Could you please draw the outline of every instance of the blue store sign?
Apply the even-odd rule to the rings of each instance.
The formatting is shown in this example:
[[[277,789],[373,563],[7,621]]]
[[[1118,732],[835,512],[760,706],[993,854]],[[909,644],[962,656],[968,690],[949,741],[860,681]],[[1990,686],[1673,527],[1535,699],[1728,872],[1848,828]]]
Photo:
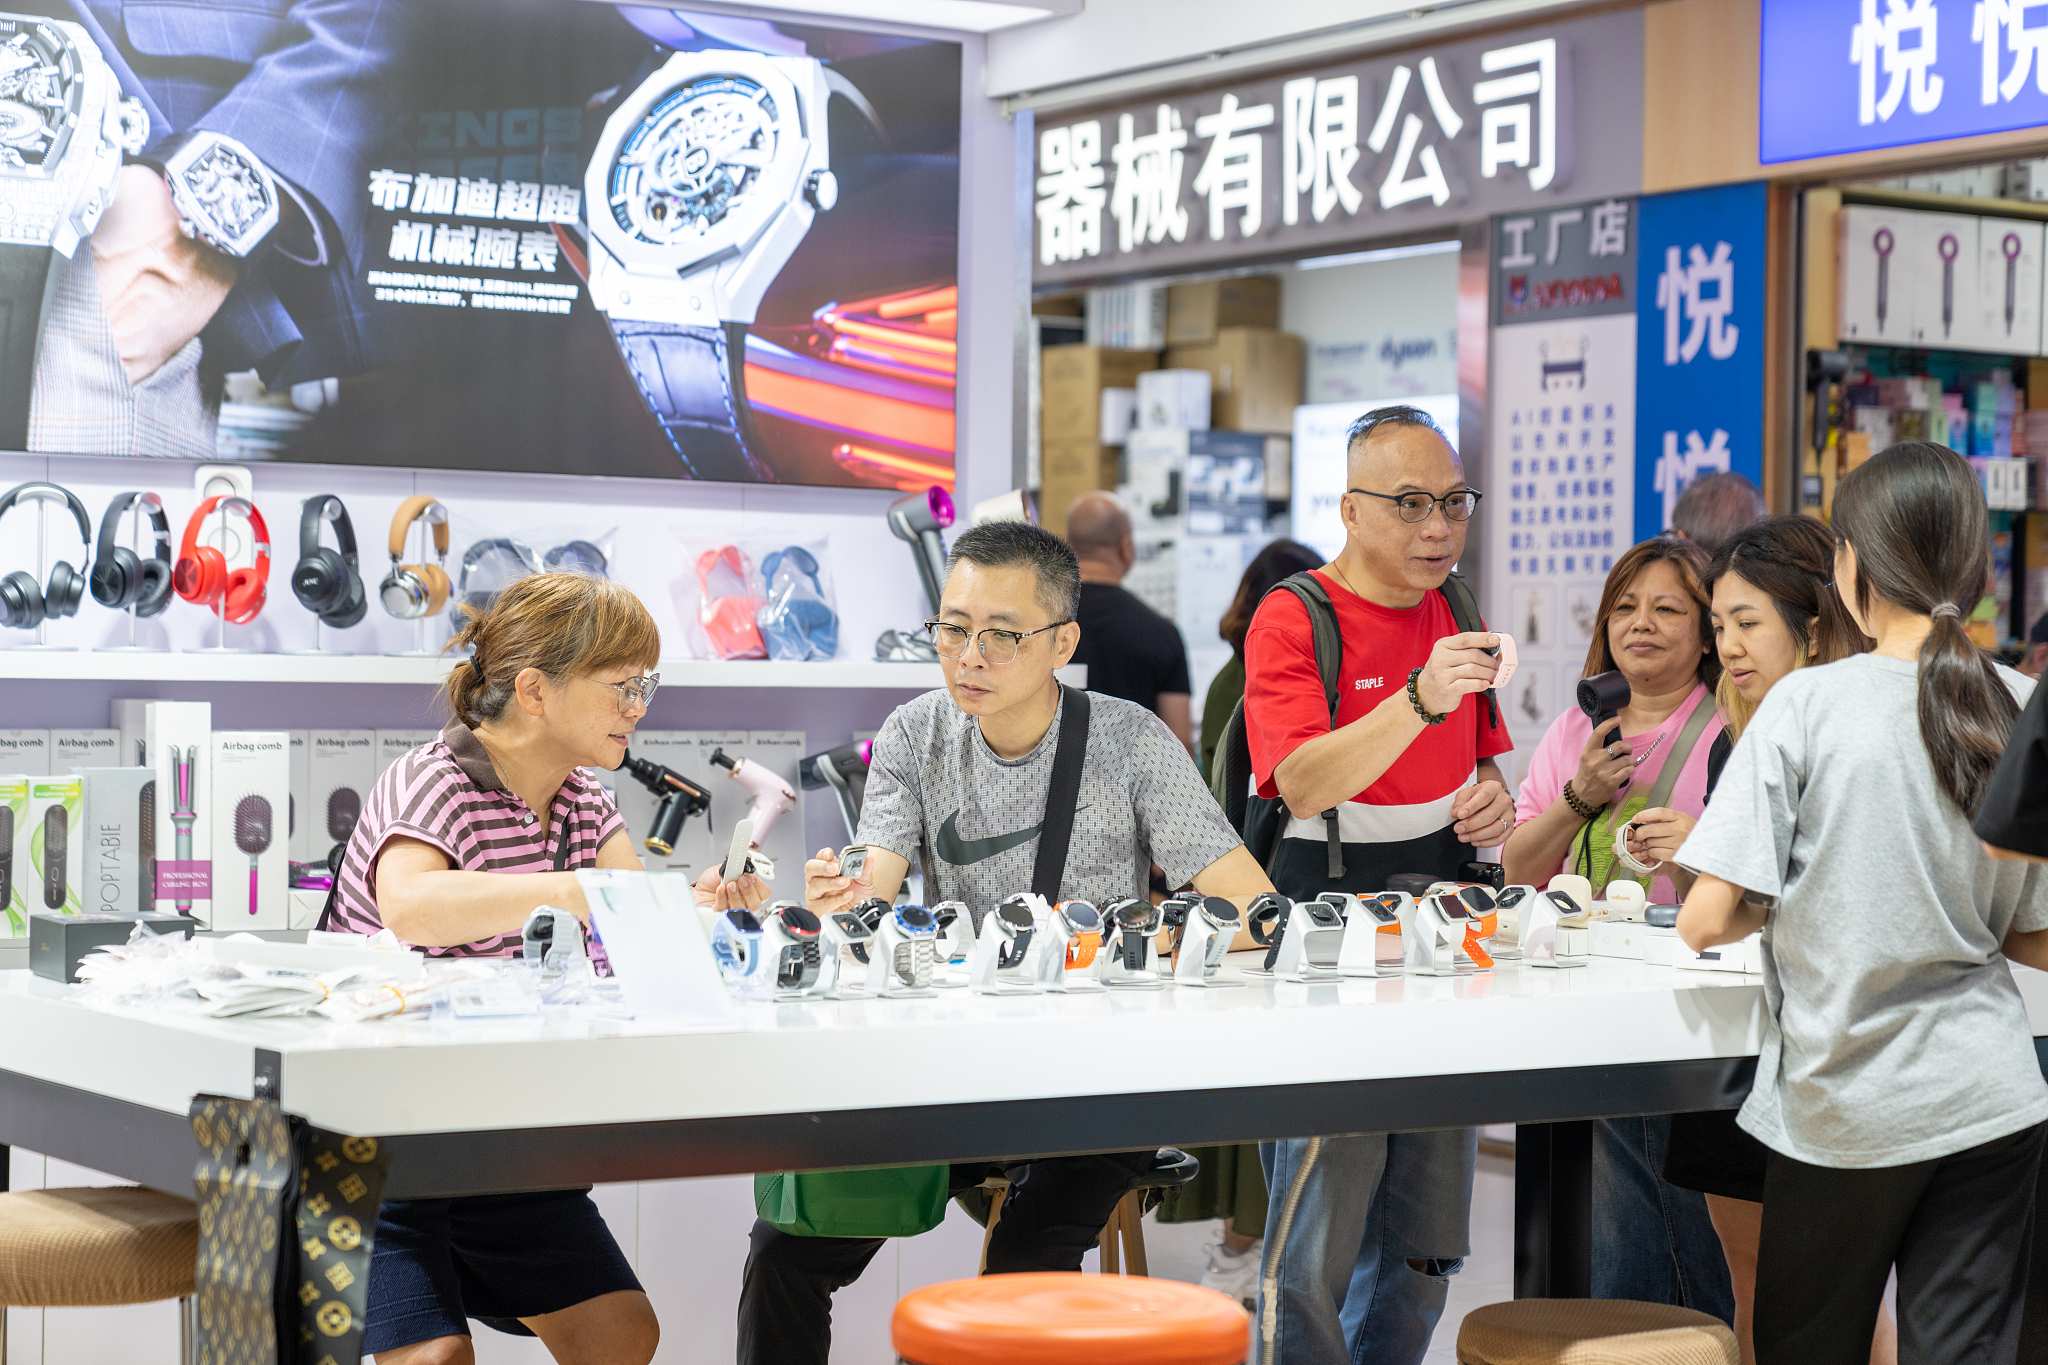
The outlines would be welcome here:
[[[1761,485],[1765,332],[1766,188],[1761,182],[1645,197],[1638,200],[1635,533],[1640,540],[1670,527],[1670,512],[1686,485],[1707,472],[1733,470]]]
[[[2039,126],[2048,121],[2048,31],[2037,0],[1762,0],[1760,161],[1771,163]]]

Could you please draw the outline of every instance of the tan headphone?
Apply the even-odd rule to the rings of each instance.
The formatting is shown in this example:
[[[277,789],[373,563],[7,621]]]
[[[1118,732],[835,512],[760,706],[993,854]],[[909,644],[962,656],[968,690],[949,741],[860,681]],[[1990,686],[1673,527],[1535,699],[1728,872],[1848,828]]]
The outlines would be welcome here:
[[[423,495],[413,495],[400,504],[391,524],[388,548],[393,566],[380,586],[380,595],[387,613],[398,619],[416,619],[436,615],[444,609],[451,594],[451,582],[444,568],[450,541],[447,508],[436,499]],[[430,524],[438,564],[401,564],[411,523],[423,517]]]

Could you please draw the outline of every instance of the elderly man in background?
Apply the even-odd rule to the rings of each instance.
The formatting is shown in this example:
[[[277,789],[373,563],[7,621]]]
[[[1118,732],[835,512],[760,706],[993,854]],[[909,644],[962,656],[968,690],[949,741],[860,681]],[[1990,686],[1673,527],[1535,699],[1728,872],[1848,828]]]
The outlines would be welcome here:
[[[1711,557],[1730,536],[1770,514],[1759,489],[1740,473],[1715,472],[1694,480],[1682,492],[1673,510],[1671,532],[1698,545]]]

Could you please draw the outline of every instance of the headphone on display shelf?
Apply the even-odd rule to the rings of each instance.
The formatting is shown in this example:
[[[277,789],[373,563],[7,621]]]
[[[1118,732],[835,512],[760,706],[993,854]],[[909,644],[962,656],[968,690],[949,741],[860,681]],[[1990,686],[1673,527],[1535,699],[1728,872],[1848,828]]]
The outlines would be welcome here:
[[[160,498],[154,493],[130,491],[117,496],[109,505],[101,521],[96,558],[90,573],[90,589],[96,602],[116,611],[132,608],[138,618],[150,618],[163,613],[172,595],[172,564],[170,527]],[[153,558],[143,560],[133,549],[113,544],[119,519],[138,504],[148,516],[156,540]]]
[[[33,574],[17,570],[0,579],[0,626],[31,629],[46,621],[75,615],[86,590],[86,576],[61,559],[50,567],[47,585],[39,584]],[[67,503],[80,529],[82,543],[90,554],[92,534],[88,515],[78,496],[50,482],[33,481],[19,485],[0,497],[0,518],[21,499],[61,499]]]
[[[349,516],[341,500],[333,495],[320,495],[303,502],[300,536],[300,557],[291,574],[292,591],[300,603],[329,627],[344,629],[362,622],[367,610],[366,589],[359,572],[357,544]],[[323,521],[333,522],[340,553],[320,546],[320,527]]]
[[[542,563],[531,547],[509,536],[484,539],[468,547],[463,556],[456,588],[456,600],[479,615],[488,611],[503,590],[518,579],[542,571]]]
[[[419,619],[440,613],[448,603],[452,588],[445,567],[450,537],[447,508],[437,500],[425,495],[412,495],[402,503],[392,519],[388,547],[393,567],[380,585],[380,596],[387,613],[398,619]],[[431,564],[401,564],[406,538],[413,522],[423,517],[430,526],[438,562]]]
[[[543,559],[543,567],[549,571],[576,572],[599,578],[608,577],[608,559],[602,550],[590,541],[577,539],[549,549]]]
[[[216,495],[204,500],[186,523],[171,580],[179,598],[213,608],[229,623],[246,624],[257,616],[265,604],[270,563],[270,546],[266,522],[252,503],[238,496]],[[199,544],[200,529],[207,518],[217,512],[243,515],[252,531],[254,563],[251,567],[229,569],[224,552],[213,546]]]

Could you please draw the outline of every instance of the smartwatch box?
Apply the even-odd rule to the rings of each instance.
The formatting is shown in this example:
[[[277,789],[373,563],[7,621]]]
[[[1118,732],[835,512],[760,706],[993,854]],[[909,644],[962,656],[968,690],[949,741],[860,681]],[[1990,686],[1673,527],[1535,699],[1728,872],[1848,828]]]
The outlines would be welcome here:
[[[41,911],[74,916],[84,907],[82,896],[84,780],[76,775],[30,777],[27,820],[16,829],[16,876],[22,877],[22,852],[27,853],[27,876],[21,888],[32,912]]]
[[[31,879],[30,867],[23,833],[26,829],[30,779],[23,775],[0,775],[0,922],[0,937],[20,937],[26,933],[30,902],[28,884]]]
[[[324,866],[332,847],[347,843],[366,805],[379,772],[376,730],[314,730],[307,732],[307,791],[301,826],[306,840],[306,856],[298,861]]]
[[[155,807],[156,836],[155,907],[158,912],[187,914],[207,924],[212,912],[212,857],[211,704],[202,702],[149,702],[145,709],[145,746],[156,774]]]
[[[175,934],[188,939],[201,925],[189,917],[154,913],[112,912],[88,912],[76,915],[64,915],[45,912],[31,916],[29,935],[30,968],[36,975],[68,984],[77,983],[79,960],[99,948],[128,942],[136,925],[141,924],[156,934]]]
[[[84,861],[81,900],[87,912],[151,912],[153,908],[150,879],[155,850],[153,806],[156,791],[154,769],[143,767],[80,767],[73,771],[85,784],[82,857]]]
[[[289,784],[289,798],[287,819],[288,855],[291,861],[309,862],[308,851],[312,842],[311,826],[302,818],[302,812],[310,812],[312,808],[309,803],[309,730],[293,730],[288,732]],[[323,841],[321,851],[323,857],[327,846]]]
[[[289,771],[288,734],[283,731],[216,731],[213,737],[212,810],[213,905],[210,926],[218,930],[283,930],[289,927],[288,835]]]
[[[51,731],[46,729],[0,729],[0,773],[34,776],[48,776],[52,770],[50,762]]]
[[[393,764],[414,748],[437,741],[440,731],[415,729],[395,730],[378,729],[374,732],[376,756],[375,776],[379,777]]]
[[[119,731],[114,729],[53,729],[51,735],[49,770],[52,775],[69,774],[83,767],[114,767],[129,762],[119,755]]]

